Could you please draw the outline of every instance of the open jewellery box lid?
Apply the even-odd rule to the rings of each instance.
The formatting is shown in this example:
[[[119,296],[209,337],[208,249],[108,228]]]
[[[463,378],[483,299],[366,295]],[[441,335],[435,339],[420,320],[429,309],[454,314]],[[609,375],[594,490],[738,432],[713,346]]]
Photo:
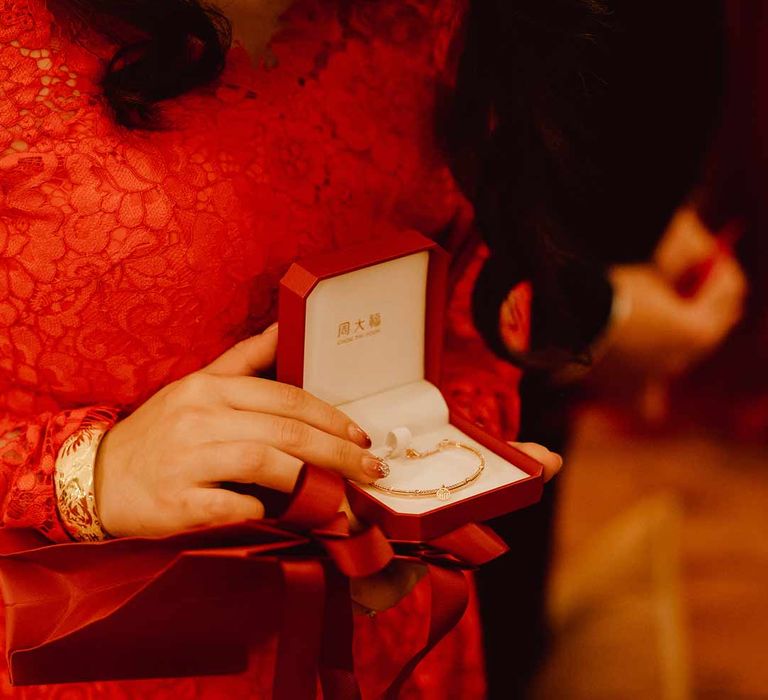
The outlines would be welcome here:
[[[543,465],[504,442],[488,434],[446,403],[439,390],[448,262],[448,255],[436,243],[413,231],[297,261],[280,281],[279,314],[278,380],[301,387],[345,411],[371,434],[375,449],[383,444],[389,428],[406,424],[414,436],[414,448],[423,449],[447,438],[472,446],[485,454],[485,469],[477,480],[453,493],[450,500],[393,496],[350,482],[346,491],[353,510],[361,519],[378,524],[390,538],[408,541],[428,541],[467,523],[487,520],[535,503],[541,497]]]

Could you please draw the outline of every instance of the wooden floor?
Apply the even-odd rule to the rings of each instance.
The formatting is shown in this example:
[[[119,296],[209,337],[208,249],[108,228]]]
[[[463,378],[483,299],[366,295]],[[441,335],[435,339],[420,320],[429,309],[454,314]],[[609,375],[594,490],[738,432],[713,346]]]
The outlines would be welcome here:
[[[678,499],[683,511],[682,554],[682,592],[686,618],[693,696],[705,700],[768,699],[768,446],[739,445],[690,430],[675,435],[643,434],[628,430],[599,408],[591,408],[579,418],[575,441],[567,458],[562,480],[563,494],[558,525],[557,566],[567,567],[569,559],[592,534],[639,499],[655,494],[669,494]]]

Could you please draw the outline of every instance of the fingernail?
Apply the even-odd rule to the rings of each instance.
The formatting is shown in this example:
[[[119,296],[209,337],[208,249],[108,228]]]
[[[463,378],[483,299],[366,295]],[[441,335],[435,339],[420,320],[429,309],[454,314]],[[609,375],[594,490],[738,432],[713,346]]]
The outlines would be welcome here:
[[[390,469],[384,460],[369,454],[368,454],[363,457],[362,465],[365,472],[369,477],[375,480],[385,478],[390,474]]]
[[[370,436],[358,426],[355,424],[350,424],[348,431],[352,440],[359,445],[365,448],[370,448],[372,444]]]
[[[278,328],[278,322],[274,322],[274,323],[267,327],[263,332],[263,334],[271,333],[277,330]]]

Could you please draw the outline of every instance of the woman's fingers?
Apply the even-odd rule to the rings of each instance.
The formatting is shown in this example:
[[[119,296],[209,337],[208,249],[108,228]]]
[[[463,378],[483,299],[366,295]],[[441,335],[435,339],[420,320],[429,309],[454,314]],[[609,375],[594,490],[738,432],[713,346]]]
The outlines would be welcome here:
[[[539,444],[527,442],[525,443],[511,442],[510,444],[541,463],[544,467],[544,482],[550,480],[561,469],[563,462],[562,457],[556,453]]]
[[[233,408],[240,410],[273,415],[296,419],[325,432],[347,440],[351,440],[361,447],[367,448],[371,446],[371,440],[361,428],[345,414],[327,403],[298,387],[278,382],[252,377],[240,376],[236,377],[223,377],[217,380],[216,386],[223,401]]]
[[[654,263],[669,283],[673,283],[692,266],[702,263],[711,256],[717,254],[718,240],[705,225],[696,210],[689,205],[684,205],[675,212],[653,254]]]
[[[302,461],[333,470],[350,479],[364,483],[369,483],[384,476],[381,460],[347,439],[336,437],[296,419],[245,411],[232,410],[220,413],[211,426],[212,433],[217,441],[232,441],[251,440],[271,446]]]
[[[205,443],[195,450],[190,459],[190,467],[194,470],[196,478],[201,485],[210,486],[224,482],[247,483],[256,484],[287,493],[293,490],[303,463],[302,461],[273,447],[254,440],[243,440],[231,442],[215,442]]]
[[[277,329],[276,322],[259,335],[252,336],[241,341],[226,351],[200,371],[209,374],[235,376],[239,375],[248,376],[266,370],[274,364],[276,355],[278,334]]]
[[[220,398],[232,407],[241,410],[272,414],[300,420],[328,433],[354,442],[362,447],[370,447],[370,437],[345,414],[300,388],[278,382],[261,379],[252,375],[268,367],[274,362],[277,343],[277,325],[275,324],[260,335],[245,339],[228,350],[202,370],[200,374],[217,375],[218,381],[210,386],[220,391]]]
[[[731,258],[723,258],[714,267],[712,273],[696,297],[684,303],[681,316],[687,322],[685,326],[687,344],[683,348],[676,368],[681,372],[696,361],[712,352],[725,338],[742,317],[745,296],[747,287],[743,273],[737,262]]]
[[[741,318],[747,287],[746,279],[743,272],[737,262],[732,257],[725,257],[716,264],[709,279],[702,288],[700,293],[694,301],[703,312],[709,315],[709,322],[719,323],[724,327],[729,329]]]
[[[193,488],[186,493],[183,503],[183,507],[187,528],[217,525],[240,522],[251,519],[263,519],[265,511],[264,506],[257,498],[218,488]]]

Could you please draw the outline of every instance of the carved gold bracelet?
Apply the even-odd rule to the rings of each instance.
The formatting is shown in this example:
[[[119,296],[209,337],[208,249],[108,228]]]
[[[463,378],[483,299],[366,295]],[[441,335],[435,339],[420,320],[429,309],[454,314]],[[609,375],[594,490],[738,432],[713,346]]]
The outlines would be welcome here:
[[[60,448],[55,465],[55,485],[59,514],[66,529],[76,541],[100,541],[109,537],[101,522],[96,508],[94,482],[94,471],[97,449],[102,438],[108,429],[107,424],[95,423],[79,430],[68,438]]]
[[[462,488],[475,481],[482,473],[485,467],[485,459],[480,451],[466,444],[445,439],[442,440],[431,450],[421,452],[410,448],[405,451],[405,457],[410,460],[423,459],[449,449],[461,449],[471,453],[478,458],[479,462],[474,471],[465,478],[450,484],[442,484],[438,487],[425,489],[401,489],[385,486],[375,482],[371,483],[372,488],[395,496],[414,497],[436,497],[441,500],[449,500],[453,492]],[[386,460],[382,460],[386,466],[390,467]]]

